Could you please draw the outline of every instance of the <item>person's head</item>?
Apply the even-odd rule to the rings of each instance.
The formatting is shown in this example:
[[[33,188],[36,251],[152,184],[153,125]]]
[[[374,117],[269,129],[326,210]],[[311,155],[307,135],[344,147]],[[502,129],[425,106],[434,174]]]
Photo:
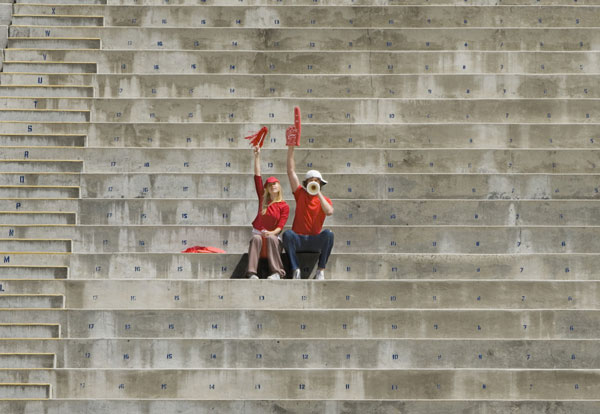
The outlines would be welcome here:
[[[281,186],[279,180],[275,177],[269,177],[265,182],[264,187],[265,189],[263,197],[263,201],[262,214],[265,215],[268,205],[274,202],[278,202],[283,201]]]
[[[309,170],[306,174],[303,182],[303,186],[306,190],[308,183],[309,183],[313,181],[317,182],[321,188],[328,183],[322,177],[321,173],[319,171],[315,170]]]

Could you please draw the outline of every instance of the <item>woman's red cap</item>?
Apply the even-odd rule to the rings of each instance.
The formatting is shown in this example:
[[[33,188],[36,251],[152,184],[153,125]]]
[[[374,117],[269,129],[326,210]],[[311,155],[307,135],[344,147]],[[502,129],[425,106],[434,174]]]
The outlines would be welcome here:
[[[265,182],[264,186],[268,185],[269,184],[277,182],[279,183],[279,180],[275,177],[272,176],[268,178]]]

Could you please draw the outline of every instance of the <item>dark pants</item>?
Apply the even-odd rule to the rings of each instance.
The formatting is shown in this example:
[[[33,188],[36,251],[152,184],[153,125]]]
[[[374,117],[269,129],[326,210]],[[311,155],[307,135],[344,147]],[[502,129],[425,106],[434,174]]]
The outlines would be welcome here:
[[[334,240],[334,235],[332,231],[328,229],[324,229],[319,235],[300,235],[291,230],[287,230],[283,235],[282,242],[284,248],[288,255],[290,262],[290,266],[292,271],[299,268],[296,252],[313,252],[320,253],[318,264],[318,268],[325,268],[333,246]]]

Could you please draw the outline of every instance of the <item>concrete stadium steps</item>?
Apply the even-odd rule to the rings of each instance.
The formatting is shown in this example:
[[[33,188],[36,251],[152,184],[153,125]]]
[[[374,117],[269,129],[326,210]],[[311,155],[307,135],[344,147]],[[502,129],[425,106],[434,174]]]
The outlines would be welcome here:
[[[12,108],[3,107],[0,111],[0,121],[43,122],[60,122],[60,120],[64,120],[68,122],[88,122],[90,119],[90,111],[86,110],[68,109],[59,109],[55,110],[49,109],[38,109]]]
[[[10,172],[4,172],[0,178],[0,184],[5,185],[20,186],[18,185],[31,186],[60,186],[77,187],[80,183],[80,177],[78,172],[70,172],[46,173],[42,172],[38,173]]]
[[[10,400],[14,399],[19,400],[32,400],[47,399],[51,397],[51,385],[46,383],[8,383],[2,382],[0,385],[0,398],[4,400]]]
[[[4,340],[9,339],[56,339],[60,337],[61,329],[60,325],[53,323],[0,323],[0,338]],[[4,315],[4,313],[9,311],[4,311],[0,312],[0,316]]]
[[[57,308],[80,309],[258,309],[272,310],[379,309],[441,309],[492,309],[496,310],[559,309],[600,310],[600,282],[584,281],[478,281],[474,280],[462,281],[329,281],[318,283],[287,282],[267,283],[253,281],[221,280],[154,281],[150,283],[146,280],[57,280],[53,282],[22,280],[14,281],[4,280],[1,285],[3,290],[0,296],[0,308]]]
[[[73,62],[51,61],[39,61],[24,60],[20,61],[16,61],[4,62],[4,72],[11,73],[33,73],[37,74],[50,73],[96,73],[97,69],[97,63],[88,61],[86,62]]]
[[[324,187],[324,194],[333,199],[453,199],[470,200],[503,199],[507,200],[540,199],[568,200],[573,199],[598,199],[600,195],[598,191],[598,176],[594,174],[567,174],[563,175],[538,173],[534,174],[433,174],[429,173],[417,174],[333,174],[326,173],[325,178],[335,184]],[[218,199],[223,198],[255,198],[256,194],[249,174],[213,173],[117,173],[106,172],[93,174],[86,173],[81,175],[81,198],[177,198],[181,199],[196,198]],[[289,198],[292,193],[283,171],[278,174],[268,169],[263,172],[264,176],[275,175],[281,179],[284,194]]]
[[[12,17],[12,26],[85,26],[102,27],[104,24],[104,17],[101,15],[90,15],[82,7],[74,9],[84,13],[80,15],[62,14],[51,13],[53,8],[56,13],[56,6],[48,7],[44,5],[42,9],[50,9],[50,13],[46,14],[39,14],[40,6],[34,6],[22,7],[25,5],[19,5],[17,12]],[[27,10],[34,10],[28,14]]]
[[[450,6],[408,5],[404,6],[384,5],[365,7],[341,5],[298,6],[264,2],[264,5],[247,6],[236,4],[235,9],[230,6],[198,6],[154,5],[149,7],[112,5],[35,5],[16,3],[13,24],[41,24],[40,15],[58,20],[67,16],[95,15],[104,16],[106,26],[162,27],[176,25],[180,27],[228,27],[235,28],[262,27],[300,27],[323,28],[343,27],[348,28],[358,27],[379,28],[434,27],[458,28],[471,27],[543,27],[547,28],[566,27],[597,27],[600,13],[597,7],[580,5],[578,7],[545,5],[541,7],[532,3],[520,6],[476,6],[461,4]],[[37,18],[25,20],[22,16],[33,16]]]
[[[354,50],[393,51],[425,50],[430,51],[464,50],[481,51],[598,51],[596,45],[600,37],[600,28],[476,28],[396,28],[392,29],[366,28],[219,28],[206,27],[201,29],[184,27],[125,27],[109,26],[101,28],[48,26],[21,26],[11,25],[9,29],[8,48],[21,48],[46,47],[52,49],[68,48],[101,49],[226,50],[293,50],[350,51]]]
[[[9,146],[21,146],[25,147],[36,146],[82,147],[85,146],[86,139],[86,135],[70,134],[5,134],[0,135],[0,146],[4,147]]]
[[[559,150],[553,149],[416,149],[409,150],[391,149],[364,149],[359,152],[349,148],[297,150],[296,163],[298,170],[318,169],[324,174],[377,174],[384,170],[389,174],[408,173],[434,174],[597,174],[600,169],[600,150],[582,149]],[[37,172],[44,166],[47,172],[80,172],[85,162],[85,171],[95,173],[139,172],[152,173],[167,172],[190,173],[243,173],[251,170],[251,159],[250,150],[229,149],[187,149],[129,148],[126,156],[121,148],[39,148],[33,147],[27,150],[20,148],[3,148],[0,152],[0,170],[12,172]],[[285,150],[265,150],[263,156],[268,160],[279,160],[268,163],[263,175],[275,174],[285,175]],[[252,179],[249,173],[244,183]]]
[[[599,256],[595,254],[492,254],[458,255],[454,254],[350,253],[338,253],[334,251],[328,264],[328,277],[335,279],[361,280],[366,279],[423,279],[444,280],[448,279],[531,280],[597,280],[593,270],[598,264]],[[231,277],[240,258],[240,254],[198,254],[121,252],[117,253],[77,253],[67,256],[59,254],[4,254],[9,261],[0,271],[8,279],[17,272],[14,266],[22,266],[17,278],[61,278],[86,279],[88,274],[94,279],[226,279]],[[310,269],[303,269],[302,278],[308,278]],[[40,261],[39,266],[30,268],[35,261]],[[64,270],[70,264],[70,271]]]
[[[63,85],[0,85],[0,97],[24,97],[47,98],[68,98],[93,97],[94,92],[93,87],[89,86]],[[3,101],[3,103],[9,100]]]
[[[8,38],[8,48],[17,49],[38,49],[42,48],[49,49],[56,49],[60,50],[65,49],[101,49],[101,39],[93,38],[60,37],[21,37],[13,36]]]
[[[27,159],[22,155],[29,150],[19,149],[20,150],[15,149],[15,152],[22,152],[21,156],[15,159],[12,159],[0,156],[0,170],[4,173],[45,173],[52,172],[56,173],[63,172],[81,172],[83,168],[83,161],[79,160],[60,159]],[[6,154],[7,149],[0,149],[0,154]]]
[[[576,412],[582,414],[596,414],[600,406],[600,400],[584,401],[492,401],[470,400],[465,401],[447,400],[440,401],[430,400],[406,400],[402,401],[376,400],[367,401],[319,399],[305,400],[247,400],[243,401],[229,400],[177,400],[119,399],[105,400],[84,399],[80,400],[68,399],[53,399],[44,401],[0,401],[0,409],[11,411],[21,412],[45,410],[48,414],[58,414],[66,412],[95,412],[106,414],[117,412],[126,412],[132,414],[158,414],[180,410],[184,412],[202,412],[206,411],[227,412],[267,412],[274,410],[283,410],[313,414],[348,412],[390,412],[406,410],[406,412],[426,412],[430,414],[499,414],[514,411],[530,414],[565,412]]]
[[[41,4],[48,4],[52,5],[59,4],[63,4],[68,5],[73,4],[73,0],[19,0],[14,2],[17,4],[32,4],[36,5]],[[77,4],[98,5],[107,5],[107,0],[77,0]]]
[[[4,96],[0,98],[0,108],[9,109],[18,109],[71,110],[76,110],[87,111],[89,108],[92,100],[87,97],[78,98],[72,97],[68,97],[50,96],[46,97],[40,96]],[[54,122],[61,122],[58,118]],[[72,121],[66,119],[67,123]]]
[[[597,64],[599,51],[574,52],[520,51],[387,51],[288,51],[144,50],[21,50],[5,49],[5,72],[63,73],[76,71],[97,73],[178,74],[204,74],[208,73],[239,74],[309,74],[313,75],[330,74],[342,75],[349,74],[504,74],[581,74],[598,74]],[[53,62],[76,62],[58,68]]]
[[[72,241],[69,239],[60,239],[55,237],[50,234],[45,238],[41,239],[29,238],[0,238],[0,251],[5,254],[26,253],[33,253],[37,252],[42,253],[70,253],[72,250]]]
[[[0,268],[0,280],[17,280],[32,279],[36,280],[45,279],[64,279],[68,278],[69,268],[66,266],[59,266],[45,265],[37,266],[30,264],[40,258],[34,256],[29,259],[29,265],[11,265],[3,264]]]
[[[593,149],[600,145],[597,135],[597,123],[559,123],[550,124],[483,123],[463,124],[444,123],[384,124],[370,124],[348,123],[342,124],[320,123],[304,123],[302,132],[306,142],[299,150],[319,148],[378,148],[382,149],[443,148],[499,149],[506,148],[566,148]],[[75,123],[33,123],[3,122],[4,133],[35,140],[39,137],[45,143],[44,135],[48,135],[48,140],[61,137],[73,137],[78,146],[84,146],[86,138],[90,147],[168,147],[191,148],[244,148],[250,152],[249,143],[243,137],[260,130],[261,124],[232,122],[220,123],[113,123],[93,122],[89,124]],[[267,123],[270,131],[265,150],[285,148],[284,135],[289,122]],[[0,140],[5,139],[5,135],[0,135]]]
[[[372,279],[481,280],[597,280],[596,268],[600,265],[600,256],[596,254],[481,254],[471,255],[439,254],[363,253],[349,254],[339,253],[334,250],[328,263],[327,278],[354,280]],[[3,253],[4,263],[0,268],[1,279],[90,279],[172,279],[176,280],[195,279],[229,279],[240,259],[240,254],[137,253],[133,252],[105,253],[92,253],[54,254],[17,254]],[[304,278],[309,277],[309,269],[302,269]],[[38,266],[31,265],[38,262]]]
[[[150,338],[259,339],[308,338],[368,339],[426,339],[598,339],[599,319],[599,310],[535,310],[441,309],[435,310],[413,309],[376,310],[370,309],[342,310],[327,310],[189,309],[86,310],[58,309],[38,310],[16,309],[0,311],[0,321],[15,332],[11,337],[28,334],[24,330],[30,327],[29,321],[36,320],[36,325],[56,334],[45,326],[60,328],[60,336],[71,338]],[[7,327],[0,325],[0,333]],[[266,283],[282,283],[280,280]]]
[[[40,390],[10,390],[18,398],[59,398],[50,409],[116,410],[126,407],[169,410],[139,398],[183,398],[169,407],[203,410],[219,399],[259,399],[247,406],[256,412],[282,410],[283,405],[322,412],[394,410],[376,399],[398,399],[429,414],[443,409],[430,400],[443,399],[457,412],[476,409],[589,410],[599,408],[598,305],[599,227],[594,214],[598,197],[597,74],[598,0],[549,0],[550,6],[507,7],[474,0],[485,7],[466,7],[462,0],[431,0],[437,6],[410,6],[411,1],[298,0],[293,7],[269,0],[191,2],[187,0],[111,0],[112,5],[58,4],[71,0],[42,0],[43,4],[14,4],[17,14],[38,15],[14,19],[1,82],[0,108],[27,110],[26,120],[0,109],[5,142],[29,142],[0,149],[0,169],[11,172],[0,178],[0,220],[2,263],[0,267],[0,338],[0,384],[42,384]],[[291,108],[299,104],[303,110],[304,140],[295,160],[299,171],[320,168],[331,184],[324,189],[334,201],[337,215],[327,221],[337,239],[325,282],[207,280],[229,279],[248,244],[249,225],[256,208],[251,180],[251,154],[243,138],[265,123],[271,130],[262,175],[278,175],[290,199],[285,170],[284,130],[291,122]],[[223,247],[228,254],[195,255],[177,253],[194,244]],[[61,148],[50,139],[69,143],[69,135],[93,148]],[[37,409],[36,402],[13,403],[8,410]],[[70,119],[64,110],[88,110],[83,119]],[[131,399],[94,407],[92,399]],[[69,25],[99,24],[105,14],[107,27],[65,27]],[[235,413],[234,402],[219,401],[218,405]],[[31,108],[49,109],[46,119]],[[555,400],[577,400],[558,407]],[[374,399],[361,407],[358,398]]]
[[[572,226],[410,226],[403,225],[393,226],[339,226],[327,225],[335,234],[334,250],[340,253],[410,253],[485,254],[564,253],[595,253],[600,251],[600,227]],[[242,253],[247,251],[251,230],[249,226],[208,226],[178,225],[166,226],[136,225],[132,226],[118,225],[107,226],[31,225],[5,226],[5,234],[33,245],[48,243],[61,245],[65,248],[73,241],[72,252],[145,252],[149,253],[178,252],[194,245],[208,245],[222,248],[231,253]],[[10,239],[0,239],[0,251],[6,251],[7,244],[17,247]]]
[[[24,198],[19,200],[9,199],[0,199],[0,210],[11,213],[14,212],[23,212],[32,213],[38,211],[45,211],[60,212],[66,214],[72,214],[77,212],[79,202],[77,197],[65,200],[63,199],[32,199]]]
[[[21,369],[50,368],[55,368],[55,354],[45,353],[4,353],[0,355],[0,366],[4,369]],[[28,341],[24,343],[29,343],[32,341]]]
[[[397,225],[401,224],[414,225],[519,226],[539,225],[558,226],[600,226],[600,218],[597,214],[600,201],[594,200],[534,200],[523,201],[501,200],[475,201],[471,200],[334,200],[335,214],[327,219],[327,225]],[[113,224],[175,225],[247,225],[257,216],[257,199],[195,199],[191,200],[171,199],[82,199],[79,205],[79,223],[87,225]],[[20,206],[19,213],[0,210],[0,222],[20,224],[30,219]],[[54,217],[51,213],[38,219],[71,224],[75,222],[75,213],[66,212]],[[294,219],[295,203],[292,198],[287,200],[290,207],[289,226]]]
[[[298,6],[303,5],[309,5],[328,6],[389,6],[389,0],[319,0],[316,2],[313,0],[298,0],[294,4]],[[208,0],[201,6],[239,6],[239,0]],[[278,0],[251,0],[246,3],[247,6],[273,6],[280,5]],[[438,6],[459,5],[464,5],[463,0],[433,0],[427,4]],[[402,6],[423,5],[418,0],[394,0],[394,5]],[[493,0],[476,0],[469,3],[475,6],[489,5],[487,6],[498,5]],[[116,1],[111,1],[111,5],[140,5],[134,0],[118,0]],[[544,4],[551,5],[568,5],[573,4],[567,0],[550,0]],[[140,3],[145,6],[165,5],[164,3],[153,0],[145,0]],[[506,5],[523,5],[523,1],[513,0],[509,0],[502,3]],[[197,5],[197,3],[186,0],[180,0],[174,4],[181,5]],[[598,5],[598,0],[584,0],[579,5]],[[537,4],[530,0],[531,5]],[[44,0],[39,3],[44,3],[49,0]]]
[[[421,100],[403,99],[342,99],[324,98],[318,100],[301,102],[304,111],[303,118],[309,122],[341,124],[363,123],[390,124],[419,123],[535,123],[549,124],[566,122],[593,123],[600,114],[600,100],[576,99],[487,99],[475,100],[453,99],[425,99]],[[0,120],[86,122],[92,119],[97,122],[168,122],[172,123],[199,122],[257,122],[265,124],[272,122],[289,122],[296,99],[247,99],[143,98],[44,98],[8,98],[0,98]]]
[[[385,6],[389,5],[389,0],[317,0],[318,6]],[[239,0],[207,0],[203,6],[239,6]],[[271,6],[279,4],[278,0],[250,0],[245,4],[249,6]],[[444,5],[457,5],[464,6],[464,0],[434,0],[427,3],[435,6]],[[495,6],[498,4],[493,0],[474,0],[469,3],[474,6]],[[409,6],[422,4],[417,0],[393,0],[395,5]],[[110,3],[112,5],[140,5],[140,2],[135,0],[115,0]],[[546,5],[572,5],[571,0],[550,0],[544,3]],[[164,2],[159,0],[142,0],[141,5],[148,6],[164,5]],[[310,5],[315,6],[315,0],[299,0],[293,3],[298,6],[303,5],[307,6]],[[192,0],[180,0],[169,4],[176,5],[198,5]],[[502,3],[510,6],[515,5],[523,5],[523,1],[515,0],[507,0]],[[578,3],[581,5],[599,5],[598,0],[585,0]],[[52,0],[42,0],[37,3],[45,3]],[[531,5],[538,4],[532,0],[529,0]],[[17,3],[25,3],[20,1]]]
[[[446,369],[454,367],[461,369],[598,369],[598,362],[594,355],[598,340],[428,340],[402,339],[277,339],[155,339],[152,343],[146,338],[80,339],[62,338],[61,341],[23,341],[0,342],[0,351],[15,345],[25,354],[10,355],[11,361],[25,365],[37,360],[40,367],[45,367],[56,360],[56,368],[172,369],[199,368],[247,369],[268,368],[317,369],[321,368],[352,369],[368,368],[379,369]],[[124,359],[122,355],[129,355],[129,359]]]
[[[29,294],[0,294],[0,309],[34,309],[65,308],[65,299],[64,295],[56,294],[36,294],[33,293]],[[2,361],[0,357],[0,364]]]
[[[350,400],[373,399],[410,399],[412,395],[417,399],[446,399],[509,400],[564,399],[595,400],[600,382],[598,370],[567,370],[560,372],[545,370],[347,370],[328,369],[300,370],[276,369],[236,370],[117,370],[97,369],[91,370],[58,369],[54,370],[10,370],[0,371],[0,381],[42,383],[46,382],[53,385],[53,398],[109,398],[191,399],[197,397],[200,390],[217,399],[230,399],[235,395],[236,399],[279,398],[283,395],[287,399],[297,400],[312,399],[343,399]]]
[[[17,209],[17,203],[23,204],[26,199],[38,199],[60,200],[79,199],[80,188],[76,186],[35,186],[13,185],[11,186],[0,186],[0,197],[11,200],[13,208]],[[52,204],[51,200],[48,204]]]
[[[15,224],[14,225],[28,224],[59,225],[75,225],[77,220],[77,212],[45,211],[17,211],[19,212],[11,211],[0,211],[0,224],[7,225]]]
[[[13,9],[13,2],[9,0],[3,0],[0,4],[0,25],[4,26],[8,26],[10,24],[11,20],[11,16]]]
[[[0,91],[5,96],[9,94],[29,94],[39,91],[39,97],[43,91],[59,92],[64,90],[63,95],[72,97],[91,96],[94,88],[99,97],[144,98],[191,98],[249,98],[329,98],[333,97],[356,98],[392,98],[401,96],[405,99],[460,98],[464,99],[565,98],[594,99],[600,97],[600,91],[594,87],[600,80],[597,74],[509,74],[487,75],[476,74],[402,75],[324,75],[320,76],[287,74],[273,75],[240,74],[236,75],[213,74],[182,75],[130,74],[98,74],[94,75],[64,74],[41,75],[30,74],[0,73],[0,82],[8,85]],[[90,86],[67,86],[73,84],[84,84]]]

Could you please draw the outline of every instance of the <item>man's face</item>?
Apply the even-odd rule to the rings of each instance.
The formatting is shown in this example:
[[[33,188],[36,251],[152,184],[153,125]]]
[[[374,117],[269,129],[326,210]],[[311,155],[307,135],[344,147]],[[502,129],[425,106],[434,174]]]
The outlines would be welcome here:
[[[311,182],[315,182],[319,183],[320,186],[321,183],[318,177],[312,177],[307,180],[307,185]]]

